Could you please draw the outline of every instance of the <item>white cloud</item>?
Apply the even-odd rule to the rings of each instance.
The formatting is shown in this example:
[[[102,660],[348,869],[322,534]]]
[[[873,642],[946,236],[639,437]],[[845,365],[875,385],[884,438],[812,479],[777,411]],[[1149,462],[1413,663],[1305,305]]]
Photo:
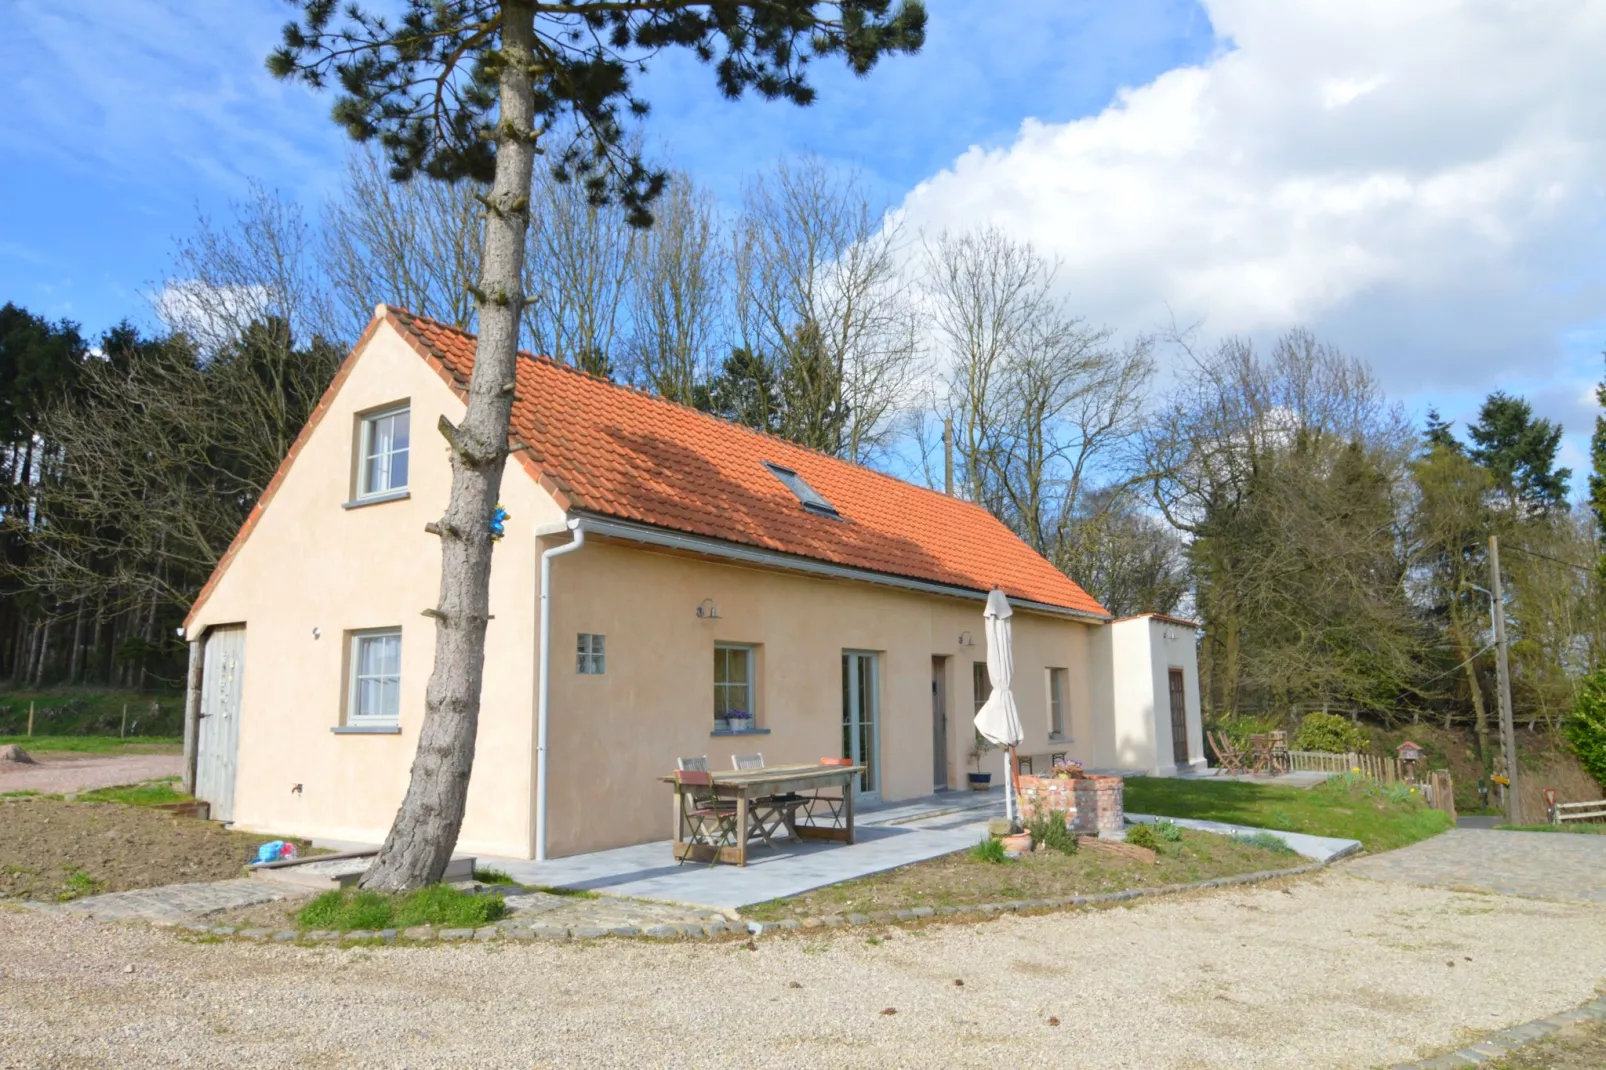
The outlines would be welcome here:
[[[908,194],[902,208],[907,222],[927,229],[995,224],[1064,260],[1060,277],[1084,315],[1129,331],[1202,321],[1206,335],[1271,332],[1302,324],[1373,362],[1392,389],[1409,396],[1540,382],[1563,369],[1562,332],[1596,318],[1602,297],[1602,210],[1606,205],[1606,5],[1580,0],[1546,2],[1203,0],[1223,48],[1203,65],[1173,69],[1145,85],[1122,91],[1100,114],[1058,125],[1028,120],[1007,148],[973,148]]]

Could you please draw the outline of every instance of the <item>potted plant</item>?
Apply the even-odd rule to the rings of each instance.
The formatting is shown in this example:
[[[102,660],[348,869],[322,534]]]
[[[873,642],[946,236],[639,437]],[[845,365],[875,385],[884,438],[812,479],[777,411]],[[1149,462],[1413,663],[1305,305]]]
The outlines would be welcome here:
[[[969,785],[973,791],[990,791],[991,772],[983,772],[980,768],[982,756],[993,749],[992,744],[983,737],[980,732],[975,731],[973,745],[969,753],[969,759],[975,770],[968,774]]]
[[[743,733],[749,731],[752,725],[752,715],[750,711],[735,709],[727,710],[727,718],[731,733]]]

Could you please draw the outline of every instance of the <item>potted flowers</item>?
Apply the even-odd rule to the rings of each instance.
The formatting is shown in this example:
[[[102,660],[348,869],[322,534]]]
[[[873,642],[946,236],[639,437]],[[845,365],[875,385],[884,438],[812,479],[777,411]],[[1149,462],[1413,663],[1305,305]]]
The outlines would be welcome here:
[[[726,714],[731,733],[744,733],[750,731],[752,727],[752,715],[750,711],[735,709],[729,709]]]
[[[991,772],[981,772],[980,765],[983,754],[993,749],[992,745],[978,730],[974,735],[973,745],[969,753],[969,759],[975,770],[968,774],[969,785],[973,791],[990,791]]]

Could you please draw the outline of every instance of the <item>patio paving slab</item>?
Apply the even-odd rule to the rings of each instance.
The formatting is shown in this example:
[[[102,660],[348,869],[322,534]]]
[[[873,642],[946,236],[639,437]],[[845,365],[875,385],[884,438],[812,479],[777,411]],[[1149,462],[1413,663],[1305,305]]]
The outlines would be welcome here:
[[[1459,828],[1413,845],[1355,861],[1346,867],[1351,874],[1376,880],[1540,899],[1606,902],[1606,836]]]
[[[505,872],[521,884],[580,890],[728,912],[969,848],[984,835],[988,818],[1003,811],[1002,794],[947,792],[862,812],[857,825],[857,843],[850,845],[777,838],[774,851],[760,845],[750,848],[748,866],[675,864],[669,840],[539,862],[481,856],[483,861]]]
[[[1322,862],[1329,862],[1357,852],[1363,847],[1359,840],[1325,837],[1197,819],[1166,818],[1180,827],[1225,835],[1267,833],[1281,839],[1298,854]],[[1127,821],[1134,823],[1151,823],[1160,819],[1154,815],[1126,813]]]

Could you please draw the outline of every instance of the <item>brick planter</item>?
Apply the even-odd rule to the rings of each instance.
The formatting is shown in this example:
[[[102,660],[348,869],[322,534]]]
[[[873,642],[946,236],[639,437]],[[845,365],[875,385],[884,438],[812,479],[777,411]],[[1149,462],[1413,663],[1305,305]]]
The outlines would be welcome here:
[[[1117,832],[1124,829],[1123,779],[1116,775],[1088,774],[1081,777],[1063,779],[1025,775],[1019,778],[1019,810],[1022,821],[1028,820],[1040,813],[1063,810],[1067,815],[1067,826],[1079,834],[1097,835],[1103,832]]]

